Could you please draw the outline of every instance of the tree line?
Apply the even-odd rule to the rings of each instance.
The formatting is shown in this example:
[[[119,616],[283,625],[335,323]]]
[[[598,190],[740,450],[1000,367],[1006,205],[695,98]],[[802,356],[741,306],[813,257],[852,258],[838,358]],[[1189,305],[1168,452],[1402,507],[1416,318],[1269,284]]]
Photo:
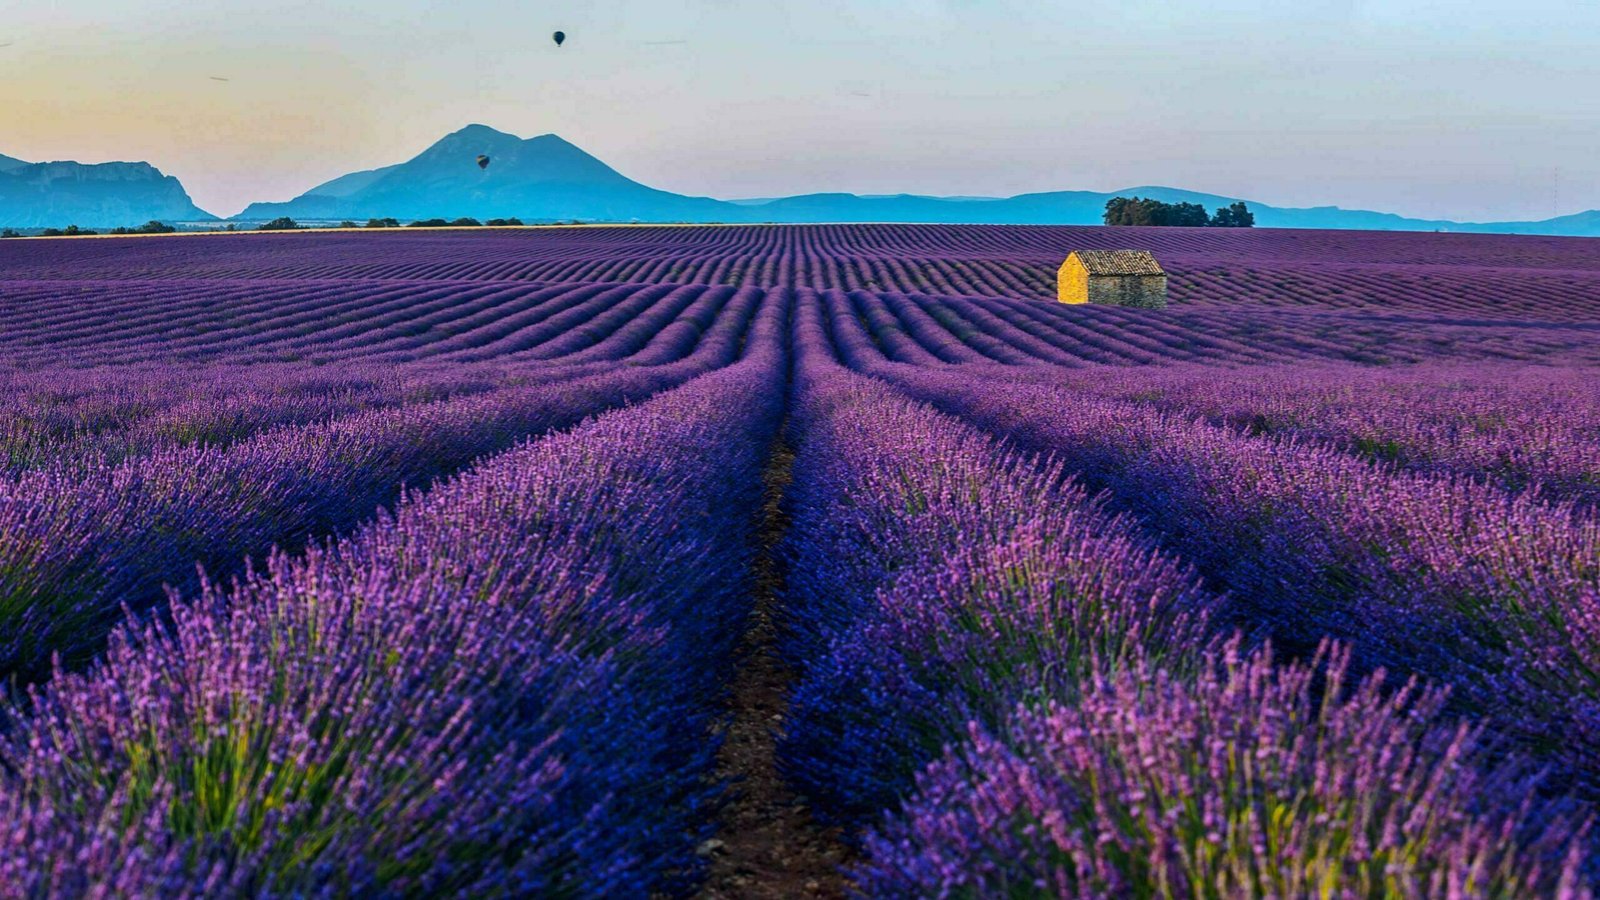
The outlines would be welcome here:
[[[1107,201],[1104,214],[1104,225],[1147,226],[1169,226],[1247,228],[1255,225],[1253,214],[1242,201],[1217,209],[1214,214],[1208,215],[1204,207],[1196,203],[1167,203],[1153,199],[1120,196]]]
[[[524,225],[523,221],[517,218],[496,218],[483,221],[468,217],[451,220],[440,218],[417,220],[403,226],[401,222],[394,218],[372,218],[363,226],[348,220],[342,222],[336,227],[340,229],[362,228],[429,227],[499,227]],[[303,227],[294,219],[287,217],[281,217],[257,226],[256,230],[269,231],[297,230]]]
[[[176,231],[175,227],[156,220],[152,220],[142,225],[131,227],[119,226],[103,233],[112,235],[127,235],[172,233]],[[74,224],[63,229],[53,228],[44,228],[39,232],[39,236],[48,237],[71,236],[90,236],[100,234],[98,231],[82,228]],[[23,237],[22,233],[12,228],[0,229],[0,238]]]
[[[372,218],[364,226],[352,221],[343,221],[336,227],[341,229],[362,228],[429,227],[493,227],[520,226],[524,224],[521,219],[513,218],[494,218],[483,222],[473,218],[462,218],[447,220],[440,218],[419,220],[404,224],[394,218]],[[134,227],[117,227],[104,233],[70,224],[65,228],[46,228],[39,231],[38,236],[48,237],[97,235],[102,233],[114,235],[158,234],[176,232],[176,227],[153,220],[143,225]],[[292,218],[280,217],[256,226],[255,231],[278,231],[299,230],[305,227]],[[0,238],[23,237],[23,233],[11,228],[0,229]],[[236,223],[227,223],[221,230],[230,232],[240,230]]]

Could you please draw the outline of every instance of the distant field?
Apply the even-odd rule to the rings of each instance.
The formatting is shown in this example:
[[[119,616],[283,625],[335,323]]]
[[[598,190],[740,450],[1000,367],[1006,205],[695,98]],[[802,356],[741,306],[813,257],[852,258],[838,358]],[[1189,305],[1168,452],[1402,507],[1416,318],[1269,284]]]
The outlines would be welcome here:
[[[788,890],[892,896],[1181,895],[1206,884],[1218,895],[1552,895],[1594,883],[1600,864],[1588,820],[1600,779],[1600,241],[1564,238],[1272,230],[846,225],[355,232],[0,242],[0,675],[34,693],[0,702],[0,895],[678,895],[771,877]],[[1171,274],[1170,308],[1157,311],[1055,304],[1055,269],[1071,249],[1150,248]],[[795,857],[768,871],[763,846]]]
[[[0,344],[17,362],[60,361],[339,359],[377,354],[396,359],[486,357],[509,353],[548,360],[552,348],[534,349],[539,332],[518,333],[515,316],[533,320],[604,291],[580,307],[616,322],[618,299],[658,316],[694,292],[727,287],[790,288],[834,304],[887,304],[880,327],[911,327],[911,308],[930,310],[923,340],[940,335],[974,345],[979,356],[1002,361],[1150,362],[1158,359],[1260,361],[1318,358],[1404,363],[1434,358],[1596,361],[1593,330],[1600,321],[1600,258],[1586,239],[1392,233],[947,226],[845,225],[676,228],[592,228],[464,232],[253,235],[238,239],[31,241],[1,246]],[[1158,319],[1109,309],[1071,309],[1037,302],[1053,296],[1055,268],[1071,248],[1152,248],[1171,273],[1172,310]],[[654,308],[660,285],[684,287]],[[580,321],[585,312],[566,311],[560,323]]]

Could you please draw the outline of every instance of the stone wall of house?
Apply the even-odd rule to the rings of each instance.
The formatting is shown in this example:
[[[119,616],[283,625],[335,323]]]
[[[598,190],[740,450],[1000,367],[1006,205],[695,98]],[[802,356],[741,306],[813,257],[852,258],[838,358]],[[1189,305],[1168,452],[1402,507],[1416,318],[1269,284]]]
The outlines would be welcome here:
[[[1088,279],[1088,303],[1146,308],[1162,308],[1166,306],[1167,276],[1093,276]]]

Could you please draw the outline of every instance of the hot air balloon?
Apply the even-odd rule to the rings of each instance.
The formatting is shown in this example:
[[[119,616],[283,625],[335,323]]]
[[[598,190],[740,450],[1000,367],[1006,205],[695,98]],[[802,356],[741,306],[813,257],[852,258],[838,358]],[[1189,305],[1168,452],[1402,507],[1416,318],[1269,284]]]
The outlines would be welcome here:
[[[566,37],[564,32],[560,31],[556,31],[553,35],[553,39],[558,48],[564,43]]]
[[[476,161],[480,169],[486,170],[490,163],[490,158],[486,155],[478,155]]]

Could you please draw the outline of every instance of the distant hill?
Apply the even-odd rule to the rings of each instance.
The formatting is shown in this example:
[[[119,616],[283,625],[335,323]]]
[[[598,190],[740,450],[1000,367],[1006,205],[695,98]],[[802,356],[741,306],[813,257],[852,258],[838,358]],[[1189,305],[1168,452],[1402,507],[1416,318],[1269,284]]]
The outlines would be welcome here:
[[[1457,226],[1451,230],[1482,232],[1560,236],[1600,236],[1600,210],[1589,210],[1579,213],[1545,220],[1507,222]]]
[[[1245,199],[1262,227],[1431,231],[1435,230],[1600,236],[1600,210],[1539,222],[1464,223],[1409,218],[1389,213],[1333,207],[1286,208],[1237,197],[1202,193],[1161,186],[1138,186],[1110,192],[1072,191],[1033,193],[1004,198],[828,193],[724,201],[660,191],[630,180],[593,156],[553,134],[524,139],[481,125],[472,125],[446,136],[408,162],[340,176],[286,202],[254,203],[234,219],[257,222],[283,216],[309,221],[475,217],[479,219],[517,217],[527,221],[571,220],[613,222],[915,222],[965,224],[1083,225],[1100,223],[1107,199],[1137,195],[1169,202],[1195,202],[1211,209]],[[491,157],[486,171],[475,164],[479,154]]]
[[[1073,225],[1099,224],[1107,199],[1139,195],[1167,202],[1193,202],[1211,209],[1245,199],[1262,227],[1431,231],[1600,236],[1600,209],[1541,221],[1474,223],[1409,218],[1389,213],[1333,207],[1287,208],[1243,198],[1146,185],[1109,192],[1071,191],[1033,193],[1004,198],[829,193],[726,201],[661,191],[634,181],[553,133],[525,139],[481,125],[471,125],[446,136],[406,162],[347,174],[316,186],[290,201],[253,204],[233,219],[248,222],[287,216],[306,221],[475,217],[480,219],[518,217],[526,221],[797,223],[852,222]],[[178,180],[141,161],[94,164],[67,162],[31,163],[0,154],[0,227],[22,228],[136,225],[154,219],[170,222],[210,222],[216,218],[195,206]],[[491,157],[487,170],[477,166],[478,155]]]
[[[1140,196],[1170,203],[1187,202],[1198,203],[1210,210],[1242,199],[1159,186],[1138,186],[1111,192],[1069,191],[1024,194],[1007,198],[935,197],[914,195],[864,196],[849,194],[813,194],[787,198],[733,201],[750,215],[790,222],[865,221],[994,224],[1077,225],[1100,224],[1107,201],[1118,196]],[[1465,230],[1469,227],[1454,222],[1412,219],[1386,213],[1328,207],[1301,209],[1276,207],[1246,199],[1261,227],[1397,230]]]
[[[179,181],[145,162],[117,162],[90,164],[66,161],[27,163],[8,157],[0,157],[0,226],[19,228],[58,227],[73,224],[90,228],[139,225],[154,219],[165,221],[210,221],[216,218],[195,206]]]
[[[254,203],[235,218],[255,220],[286,216],[302,219],[322,219],[500,217],[517,217],[530,220],[683,221],[726,221],[734,205],[657,190],[628,179],[594,157],[553,134],[524,139],[481,125],[472,125],[444,137],[417,156],[401,164],[347,175],[319,186],[285,203]],[[481,170],[476,161],[479,154],[490,157],[489,167]]]

